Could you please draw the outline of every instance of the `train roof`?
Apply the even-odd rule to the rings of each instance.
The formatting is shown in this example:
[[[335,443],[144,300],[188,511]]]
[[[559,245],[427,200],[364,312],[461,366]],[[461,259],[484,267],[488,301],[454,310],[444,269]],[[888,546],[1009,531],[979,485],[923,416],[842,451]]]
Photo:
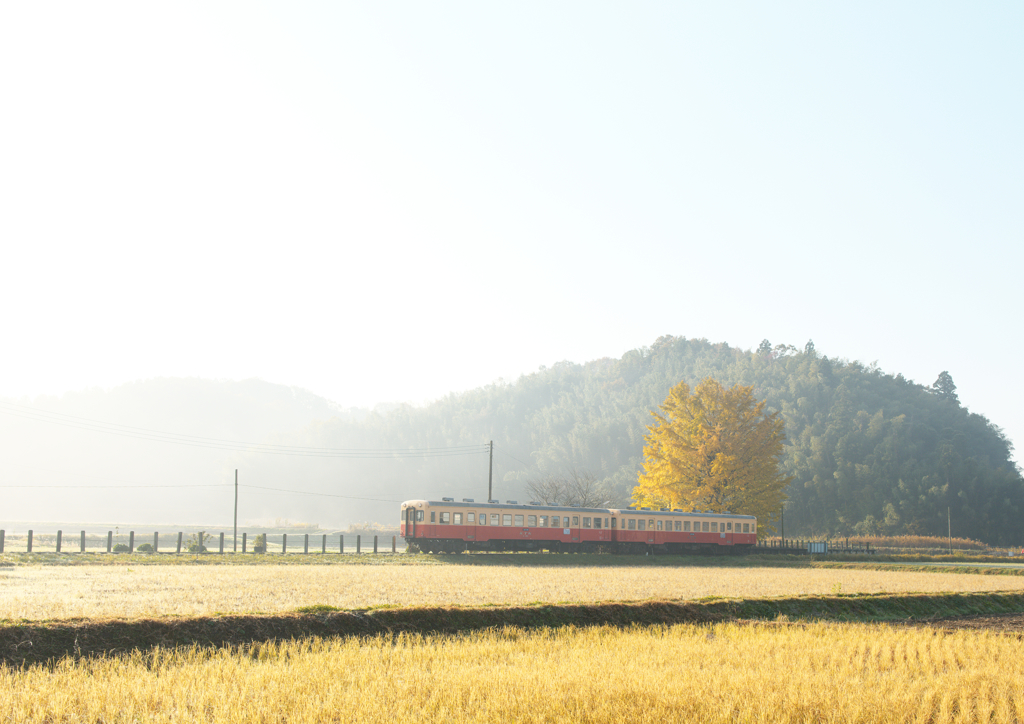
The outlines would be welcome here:
[[[692,516],[740,518],[753,519],[757,516],[734,513],[720,513],[697,511],[687,511],[679,509],[623,508],[585,508],[572,506],[546,505],[539,503],[521,503],[517,501],[495,502],[476,502],[472,499],[464,499],[460,501],[441,499],[443,500],[409,500],[402,503],[402,508],[415,507],[422,505],[456,507],[481,509],[486,508],[494,509],[499,508],[507,509],[540,510],[575,512],[610,513],[616,515],[647,515]]]

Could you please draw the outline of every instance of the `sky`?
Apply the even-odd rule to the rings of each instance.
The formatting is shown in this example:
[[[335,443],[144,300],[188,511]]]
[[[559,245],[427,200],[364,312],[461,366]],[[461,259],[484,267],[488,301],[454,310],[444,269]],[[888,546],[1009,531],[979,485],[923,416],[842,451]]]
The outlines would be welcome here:
[[[0,15],[0,396],[27,398],[163,376],[266,380],[305,388],[347,407],[429,399],[520,376],[556,362],[616,357],[668,334],[755,348],[763,338],[870,364],[928,385],[948,369],[964,403],[1024,445],[1024,415],[1015,383],[1024,343],[1012,326],[1024,304],[1019,277],[1024,257],[1024,7],[1018,3],[354,2],[5,3]]]

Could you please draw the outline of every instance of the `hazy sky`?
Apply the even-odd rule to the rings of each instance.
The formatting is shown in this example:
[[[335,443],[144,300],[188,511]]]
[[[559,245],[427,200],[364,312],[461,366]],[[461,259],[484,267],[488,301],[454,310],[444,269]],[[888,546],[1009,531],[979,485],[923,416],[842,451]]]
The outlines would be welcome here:
[[[403,400],[418,402],[526,373],[553,362],[615,356],[669,333],[753,348],[764,338],[801,347],[812,337],[821,353],[863,361],[927,384],[949,369],[967,406],[988,416],[1024,446],[1024,415],[1017,383],[1024,345],[1015,325],[1024,300],[1019,279],[1024,253],[1024,6],[1019,3],[422,3],[97,2],[5,3],[0,7],[0,395],[36,395],[161,376],[254,377],[304,387],[348,406]]]

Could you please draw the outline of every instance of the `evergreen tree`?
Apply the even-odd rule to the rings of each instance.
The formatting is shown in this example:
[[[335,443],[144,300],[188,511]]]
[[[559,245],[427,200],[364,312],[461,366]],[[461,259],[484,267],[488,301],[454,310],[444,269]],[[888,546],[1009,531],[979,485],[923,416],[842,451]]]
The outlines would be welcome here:
[[[959,406],[959,399],[956,391],[956,387],[951,376],[948,371],[942,371],[932,386],[932,391],[942,399],[950,401]]]

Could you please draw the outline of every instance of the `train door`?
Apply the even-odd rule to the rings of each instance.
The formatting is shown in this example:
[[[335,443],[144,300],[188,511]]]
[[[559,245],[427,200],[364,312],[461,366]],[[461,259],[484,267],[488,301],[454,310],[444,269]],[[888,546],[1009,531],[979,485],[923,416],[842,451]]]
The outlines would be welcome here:
[[[411,506],[406,509],[405,531],[406,533],[406,538],[416,538],[416,533],[415,527],[416,523],[416,508]]]

